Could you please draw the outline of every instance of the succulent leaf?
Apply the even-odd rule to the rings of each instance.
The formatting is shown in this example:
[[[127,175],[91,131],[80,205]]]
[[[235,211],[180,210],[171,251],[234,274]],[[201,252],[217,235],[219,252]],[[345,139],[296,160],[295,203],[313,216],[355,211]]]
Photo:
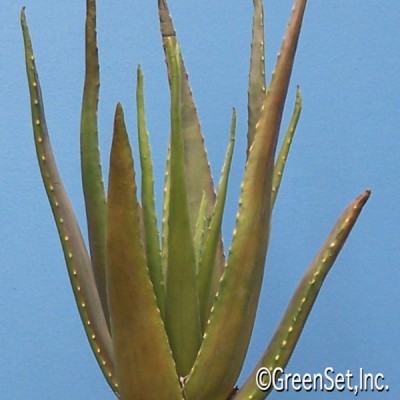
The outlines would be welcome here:
[[[86,209],[89,241],[92,265],[105,316],[109,325],[109,318],[106,294],[105,271],[106,267],[105,238],[106,202],[99,150],[97,117],[99,90],[100,83],[98,54],[96,36],[96,4],[94,0],[87,0],[85,35],[85,60],[86,64],[84,88],[81,115],[81,166],[83,190]]]
[[[107,284],[116,372],[118,381],[119,393],[122,399],[158,399],[163,398],[182,399],[179,382],[165,330],[157,304],[146,263],[139,218],[139,206],[136,196],[135,176],[132,155],[123,115],[122,107],[118,105],[116,111],[110,161],[107,216],[107,247],[108,253]]]
[[[186,184],[188,188],[188,199],[191,215],[192,231],[194,232],[195,225],[202,197],[203,191],[205,191],[211,208],[214,203],[215,197],[213,183],[204,145],[204,139],[201,132],[200,125],[188,80],[188,76],[182,58],[181,60],[181,121],[185,150],[185,164]],[[168,41],[172,40],[176,41],[176,34],[168,8],[166,0],[158,0],[159,8],[160,26],[163,42],[164,51],[167,54]],[[171,79],[171,66],[168,55],[166,60],[169,77]]]
[[[288,127],[285,135],[283,141],[281,148],[276,160],[274,170],[272,186],[271,209],[273,209],[279,189],[285,166],[295,132],[300,115],[301,111],[302,104],[302,100],[300,88],[298,86],[296,93],[296,97],[294,110]]]
[[[145,118],[144,93],[143,74],[140,67],[138,67],[137,74],[137,112],[140,159],[142,176],[141,183],[141,191],[143,218],[145,237],[146,259],[157,300],[158,305],[162,316],[164,315],[165,299],[165,294],[164,279],[161,261],[161,253],[159,236],[155,205],[154,182],[150,148]]]
[[[285,368],[291,356],[323,283],[334,262],[370,195],[370,191],[368,189],[359,196],[345,209],[320,250],[303,277],[298,286],[276,331],[268,347],[257,365],[243,386],[236,395],[235,400],[242,400],[248,399],[261,400],[266,398],[270,391],[261,391],[256,384],[256,373],[261,368],[268,368],[271,372],[278,367]]]
[[[167,55],[171,68],[171,139],[170,170],[170,184],[168,222],[168,263],[166,281],[166,308],[165,319],[166,329],[177,366],[178,376],[185,376],[192,366],[200,345],[201,336],[196,284],[196,259],[190,222],[189,207],[185,182],[185,172],[184,149],[181,122],[181,87],[180,68],[181,64],[179,47],[174,39],[168,38],[167,43]]]
[[[110,333],[108,328],[88,253],[75,215],[72,206],[66,193],[54,158],[47,129],[39,78],[37,73],[31,41],[24,11],[21,11],[21,22],[24,40],[26,67],[30,92],[32,119],[37,156],[43,181],[58,231],[71,283],[78,308],[86,334],[94,354],[105,377],[113,390],[117,392],[114,370],[114,359]]]
[[[196,259],[196,273],[198,273],[199,262],[202,256],[206,239],[208,229],[209,225],[209,220],[210,218],[207,211],[208,207],[207,201],[207,197],[205,193],[203,193],[202,201],[200,205],[199,213],[196,224],[196,228],[194,238],[194,243]]]
[[[262,280],[269,235],[271,194],[272,186],[273,162],[277,139],[285,100],[306,3],[304,0],[296,0],[270,86],[265,97],[253,142],[249,152],[239,205],[238,215],[230,252],[225,271],[221,279],[219,291],[215,299],[199,353],[185,385],[185,391],[190,399],[225,399],[231,391],[239,375],[247,349],[254,322]],[[218,353],[218,364],[214,361]]]
[[[163,204],[162,215],[161,241],[161,253],[162,269],[164,277],[167,275],[168,263],[168,224],[169,218],[170,196],[170,153],[171,149],[169,144],[168,148],[166,162],[166,166],[164,180]]]
[[[256,128],[256,124],[258,121],[266,90],[265,74],[264,25],[264,19],[263,0],[253,0],[254,9],[253,16],[252,41],[251,44],[250,69],[249,78],[248,101],[248,129],[247,138],[248,142],[247,147],[247,157],[254,138]]]
[[[248,98],[247,157],[232,242],[226,264],[223,252],[221,229],[235,139],[236,113],[233,109],[229,143],[216,196],[195,105],[166,0],[158,0],[160,27],[170,87],[171,103],[171,129],[166,166],[161,235],[160,241],[155,205],[153,169],[145,114],[143,74],[138,66],[136,95],[139,150],[141,169],[141,205],[137,199],[134,163],[121,104],[116,107],[109,173],[108,201],[105,196],[98,144],[97,116],[100,79],[96,37],[96,0],[86,0],[86,66],[81,118],[81,165],[90,249],[90,257],[54,159],[46,124],[42,95],[24,10],[21,15],[35,144],[41,174],[57,227],[78,309],[91,347],[106,379],[118,397],[124,400],[149,399],[194,400],[265,399],[272,390],[262,391],[256,385],[256,372],[263,367],[270,370],[287,365],[324,281],[370,195],[369,189],[355,199],[344,211],[300,282],[270,343],[254,370],[240,390],[234,386],[241,370],[252,332],[261,289],[270,231],[271,216],[293,137],[301,111],[301,92],[297,87],[295,107],[278,156],[276,149],[294,59],[307,0],[295,0],[288,26],[268,89],[265,80],[263,0],[254,0]]]
[[[221,237],[221,227],[227,192],[229,175],[234,148],[236,125],[236,110],[233,110],[231,123],[229,143],[221,176],[218,188],[217,197],[206,238],[199,265],[198,280],[198,285],[200,313],[201,323],[203,332],[207,322],[214,294],[211,290],[215,272],[214,268],[218,245]]]
[[[216,195],[215,196],[214,186],[208,161],[202,133],[186,70],[182,57],[181,58],[181,122],[185,153],[185,174],[192,232],[194,236],[195,227],[203,193],[206,192],[208,203],[208,212],[211,213],[214,206]],[[158,0],[160,27],[164,51],[166,53],[168,40],[176,40],[176,35],[175,31],[166,0]],[[218,250],[216,260],[216,270],[220,277],[223,271],[224,263],[223,245],[221,240],[218,246]],[[167,68],[169,79],[171,75],[171,66],[167,56],[166,58]]]

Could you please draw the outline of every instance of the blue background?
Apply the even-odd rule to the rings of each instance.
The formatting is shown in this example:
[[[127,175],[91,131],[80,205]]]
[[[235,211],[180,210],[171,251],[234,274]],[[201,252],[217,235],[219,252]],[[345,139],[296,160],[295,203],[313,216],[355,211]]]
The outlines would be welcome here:
[[[296,84],[300,84],[303,94],[303,110],[274,214],[272,235],[259,311],[253,338],[241,379],[249,373],[267,344],[301,276],[344,207],[365,188],[372,188],[372,196],[324,285],[288,367],[287,372],[322,372],[327,366],[343,373],[350,369],[355,375],[360,367],[371,373],[384,373],[390,393],[360,393],[360,399],[400,399],[399,237],[400,233],[399,179],[400,159],[399,111],[400,57],[400,3],[396,1],[334,1],[310,1],[306,13],[284,120],[284,127],[291,113]],[[3,0],[0,9],[0,171],[0,254],[0,400],[45,399],[64,400],[113,399],[87,344],[72,295],[55,227],[39,174],[33,143],[19,16],[21,6],[25,4],[40,75],[53,147],[67,189],[83,227],[85,220],[79,170],[79,120],[83,73],[84,1]],[[181,43],[201,121],[214,177],[218,179],[227,142],[231,108],[235,106],[238,112],[238,134],[224,228],[226,248],[230,240],[244,164],[248,65],[252,10],[252,1],[170,1],[170,7]],[[117,101],[123,102],[132,139],[136,149],[135,91],[136,65],[140,62],[144,70],[148,126],[151,134],[159,207],[169,125],[168,117],[169,97],[159,33],[156,1],[98,1],[98,31],[102,80],[99,116],[103,169],[107,175],[113,112]],[[292,4],[290,0],[267,0],[265,5],[266,19],[266,60],[268,75],[272,69]],[[270,399],[289,398],[307,399],[354,398],[352,393],[300,393],[272,394]]]

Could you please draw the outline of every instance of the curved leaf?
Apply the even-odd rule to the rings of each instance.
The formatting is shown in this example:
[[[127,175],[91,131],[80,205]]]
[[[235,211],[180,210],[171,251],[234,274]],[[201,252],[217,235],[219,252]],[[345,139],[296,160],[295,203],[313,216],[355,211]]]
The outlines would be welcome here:
[[[105,283],[106,255],[105,244],[106,200],[104,191],[103,178],[99,150],[97,116],[100,80],[99,73],[99,66],[96,36],[96,5],[95,0],[86,0],[85,50],[85,77],[81,116],[81,161],[82,181],[86,210],[89,241],[92,265],[103,309],[108,323],[109,319]]]
[[[283,369],[287,364],[291,356],[322,285],[335,260],[346,240],[370,194],[369,189],[354,200],[346,209],[340,217],[321,249],[306,272],[295,292],[285,313],[268,347],[264,353],[261,359],[243,386],[236,395],[235,400],[245,400],[249,399],[260,400],[265,399],[272,389],[264,392],[259,389],[256,384],[256,375],[258,370],[263,367],[268,368],[271,372],[278,367]]]
[[[64,254],[73,291],[85,331],[94,354],[105,377],[113,390],[117,393],[117,386],[115,378],[112,343],[96,284],[91,264],[74,211],[65,190],[55,162],[47,129],[41,90],[25,14],[23,9],[21,13],[21,22],[24,40],[26,65],[30,93],[32,118],[36,150],[43,181],[58,231]]]

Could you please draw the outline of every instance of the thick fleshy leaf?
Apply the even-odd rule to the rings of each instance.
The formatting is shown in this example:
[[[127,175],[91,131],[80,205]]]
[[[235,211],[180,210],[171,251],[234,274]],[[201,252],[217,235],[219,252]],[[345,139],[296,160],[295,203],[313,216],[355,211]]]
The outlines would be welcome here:
[[[322,285],[335,260],[346,240],[370,194],[369,189],[354,200],[346,209],[340,217],[321,249],[309,267],[296,290],[284,315],[268,347],[254,370],[236,396],[236,400],[245,400],[249,399],[260,400],[265,399],[272,389],[265,391],[261,391],[256,384],[257,371],[261,368],[266,368],[271,372],[277,368],[285,368],[291,356]],[[266,386],[270,381],[264,381]]]
[[[273,209],[280,186],[288,155],[300,115],[301,112],[302,102],[301,92],[298,86],[297,90],[296,95],[295,105],[291,120],[285,135],[283,139],[283,142],[275,164],[273,177],[272,188],[271,209]]]
[[[146,263],[145,250],[143,245],[139,217],[139,206],[136,196],[136,186],[132,155],[126,130],[122,108],[119,104],[116,111],[110,161],[107,215],[107,249],[108,253],[107,284],[116,372],[118,381],[120,397],[124,400],[144,400],[165,398],[172,399],[182,399],[179,382],[168,341],[154,293]]]
[[[184,389],[190,399],[205,399],[225,400],[235,384],[241,369],[248,346],[254,322],[261,286],[268,242],[271,211],[270,207],[275,149],[282,115],[306,2],[305,0],[296,0],[273,76],[265,97],[253,142],[250,148],[239,204],[239,209],[228,262],[221,280],[219,291],[215,299],[199,353],[193,368],[185,384]]]
[[[169,39],[167,45],[167,54],[171,67],[171,150],[169,171],[170,175],[170,193],[168,223],[168,263],[166,281],[166,304],[165,323],[168,336],[177,366],[179,376],[185,376],[192,366],[200,345],[201,338],[196,283],[196,260],[192,233],[190,224],[189,207],[185,182],[184,147],[181,126],[181,115],[180,98],[181,90],[180,67],[180,56],[179,47],[174,39]]]
[[[248,95],[248,129],[247,138],[248,142],[247,147],[247,157],[254,138],[256,128],[264,98],[266,89],[265,75],[264,32],[264,19],[263,0],[253,0],[254,9],[253,16],[252,38],[251,47],[249,82]]]
[[[136,96],[137,102],[137,114],[139,143],[141,170],[142,172],[141,187],[141,191],[143,218],[145,237],[146,259],[157,300],[162,316],[164,315],[165,295],[164,279],[161,261],[161,253],[157,219],[155,207],[154,181],[149,140],[145,118],[144,93],[143,74],[139,66],[137,73],[137,92]]]
[[[198,285],[200,313],[200,317],[203,331],[208,319],[210,310],[215,293],[211,290],[213,281],[220,276],[215,277],[215,268],[214,268],[218,245],[221,237],[221,228],[227,192],[229,175],[234,148],[236,124],[236,111],[233,109],[229,143],[218,189],[217,197],[206,238],[199,265],[198,278]]]
[[[188,76],[182,57],[181,58],[181,119],[182,133],[185,151],[185,177],[189,207],[191,227],[194,236],[195,227],[203,194],[204,191],[207,197],[208,211],[211,215],[213,209],[216,197],[212,178],[198,116],[189,83]],[[170,15],[166,0],[158,0],[160,23],[160,27],[165,53],[168,40],[176,40],[176,35],[171,16]],[[218,250],[216,260],[216,270],[220,277],[223,271],[224,263],[223,245],[221,240],[218,246]],[[171,66],[166,56],[167,71],[170,78],[171,75]]]
[[[194,244],[196,259],[196,273],[198,273],[199,262],[202,257],[203,252],[208,230],[210,217],[208,215],[207,208],[208,210],[207,198],[204,192],[203,196],[199,211],[199,214],[197,219],[195,232],[194,239]]]
[[[166,276],[168,267],[168,224],[169,218],[170,196],[170,152],[171,150],[169,145],[167,153],[165,174],[164,179],[163,202],[162,217],[161,240],[161,253],[162,269],[164,277]]]
[[[96,5],[95,0],[87,0],[86,4],[85,49],[85,77],[81,116],[81,159],[82,181],[86,210],[89,241],[92,265],[100,297],[106,318],[109,324],[108,308],[106,295],[105,278],[106,261],[105,238],[106,201],[105,197],[99,150],[98,137],[97,115],[100,80],[99,75],[99,66],[96,36]]]
[[[43,181],[58,231],[64,254],[73,291],[85,331],[95,356],[105,377],[113,390],[117,391],[114,369],[113,352],[111,338],[98,292],[89,256],[75,215],[72,206],[66,193],[54,158],[47,129],[43,103],[39,80],[36,68],[32,46],[24,11],[21,11],[21,22],[24,40],[26,65],[30,94],[32,118],[36,150]]]
[[[195,225],[203,193],[206,192],[208,200],[211,209],[215,200],[215,195],[210,170],[204,145],[204,139],[202,135],[196,109],[189,84],[188,77],[183,61],[181,59],[181,94],[180,98],[181,116],[181,126],[185,149],[185,176],[187,188],[190,211],[192,231],[194,232]],[[171,40],[176,41],[176,35],[169,12],[166,0],[158,0],[159,8],[160,22],[164,51],[167,52],[167,42]],[[171,66],[167,56],[166,60],[169,74],[171,78]]]

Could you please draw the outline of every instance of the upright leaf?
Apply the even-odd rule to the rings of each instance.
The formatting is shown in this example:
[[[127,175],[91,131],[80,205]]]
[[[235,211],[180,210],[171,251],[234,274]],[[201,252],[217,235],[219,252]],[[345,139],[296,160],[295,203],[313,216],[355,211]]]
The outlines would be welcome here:
[[[203,191],[206,193],[210,209],[211,209],[215,200],[214,188],[209,165],[204,144],[204,139],[202,135],[196,108],[193,99],[186,70],[182,58],[181,61],[181,90],[180,99],[182,132],[185,151],[185,174],[190,212],[192,233],[194,231]],[[160,24],[164,50],[167,54],[168,41],[172,40],[176,42],[176,34],[168,8],[166,0],[158,0],[159,8]],[[168,57],[166,57],[167,66],[170,78],[171,76],[171,65]]]
[[[296,0],[274,73],[262,107],[259,121],[256,125],[256,132],[249,154],[240,199],[236,225],[226,269],[221,280],[219,292],[215,299],[201,347],[194,366],[187,380],[184,388],[188,398],[225,400],[232,389],[239,375],[248,346],[254,322],[262,280],[269,235],[271,194],[274,157],[280,124],[306,2],[305,0]],[[214,362],[218,354],[218,363]]]
[[[196,228],[194,238],[194,244],[196,259],[196,267],[197,267],[196,271],[198,274],[198,268],[200,260],[202,256],[207,235],[210,219],[207,210],[208,207],[206,194],[204,192],[203,196],[199,211],[199,213],[196,224]]]
[[[247,147],[247,157],[248,155],[255,136],[256,129],[256,125],[259,119],[261,108],[264,99],[266,88],[265,75],[264,24],[264,19],[263,0],[253,0],[254,9],[253,16],[252,38],[251,47],[250,68],[248,94],[248,129],[247,138],[248,142]]]
[[[88,232],[92,265],[98,289],[104,312],[108,322],[109,318],[105,284],[106,255],[105,250],[105,236],[106,202],[103,183],[103,178],[99,151],[97,117],[99,90],[100,83],[98,54],[96,38],[96,0],[86,0],[85,50],[85,77],[81,116],[81,166],[83,190],[86,208]]]
[[[218,188],[217,198],[215,204],[209,228],[207,233],[204,247],[199,265],[198,280],[198,286],[201,324],[203,331],[208,319],[209,313],[215,293],[211,290],[213,282],[220,276],[215,276],[216,271],[214,267],[218,244],[221,237],[221,227],[227,192],[229,175],[232,159],[235,141],[236,119],[236,111],[233,109],[229,142]]]
[[[166,283],[166,307],[165,322],[168,335],[176,363],[179,376],[186,376],[192,366],[200,345],[201,336],[196,284],[196,261],[192,233],[190,224],[189,207],[185,182],[184,167],[184,149],[181,126],[181,115],[180,98],[181,90],[180,67],[180,57],[179,48],[175,41],[170,38],[167,45],[167,53],[171,68],[171,136],[170,177],[170,191],[168,225],[168,263]]]
[[[162,269],[164,277],[166,276],[168,267],[168,223],[169,219],[170,197],[170,157],[171,149],[169,144],[168,148],[165,173],[164,178],[164,183],[162,211],[162,217],[161,240],[161,253]]]
[[[202,133],[186,70],[182,57],[181,58],[181,95],[180,99],[181,109],[181,126],[185,152],[185,178],[186,184],[192,233],[195,234],[195,228],[202,198],[204,192],[206,193],[208,206],[208,212],[211,213],[214,206],[216,196],[215,195],[214,186],[208,161]],[[168,40],[172,40],[176,41],[176,35],[171,16],[170,15],[166,0],[158,0],[160,23],[160,27],[163,43],[163,47],[166,54]],[[218,281],[223,271],[224,263],[223,245],[221,240],[218,245],[218,249],[215,266],[218,273]],[[167,68],[169,77],[171,76],[171,66],[168,57],[166,57]]]
[[[280,186],[282,177],[294,135],[301,112],[302,102],[301,92],[298,86],[296,93],[296,97],[294,110],[288,127],[285,135],[283,139],[283,142],[275,163],[273,177],[272,188],[271,209],[273,209]]]
[[[149,141],[145,118],[144,93],[143,74],[139,66],[137,72],[137,114],[139,143],[141,170],[142,172],[141,187],[143,218],[145,237],[146,259],[157,300],[158,305],[162,315],[164,315],[165,295],[164,279],[161,261],[161,253],[155,206],[154,181],[153,171]]]
[[[168,341],[157,304],[146,263],[139,218],[139,205],[136,198],[136,187],[132,156],[123,116],[122,106],[118,105],[116,110],[110,164],[107,217],[107,246],[108,252],[107,287],[110,310],[112,334],[115,357],[115,364],[120,396],[123,400],[158,400],[162,398],[182,400],[180,387]]]

